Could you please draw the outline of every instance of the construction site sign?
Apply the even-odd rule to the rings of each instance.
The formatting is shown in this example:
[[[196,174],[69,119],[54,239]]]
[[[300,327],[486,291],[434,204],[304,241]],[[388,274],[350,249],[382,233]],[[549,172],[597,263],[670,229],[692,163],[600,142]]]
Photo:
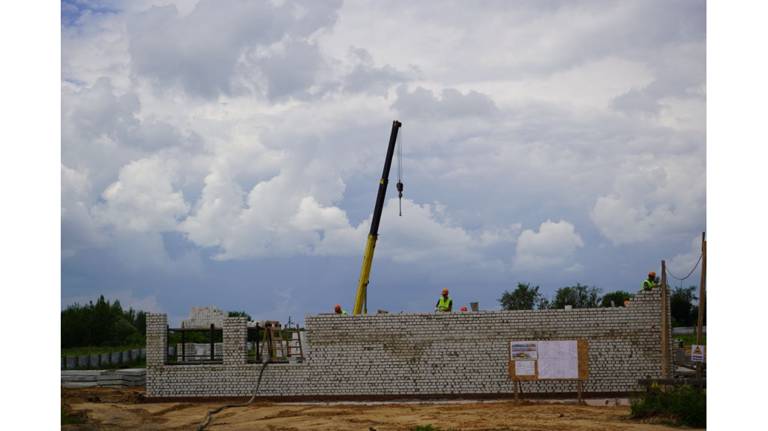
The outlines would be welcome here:
[[[694,362],[705,362],[705,346],[703,345],[692,345],[691,348],[691,361]]]
[[[545,340],[540,341],[510,341],[509,375],[515,380],[564,379],[586,379],[588,375],[588,345],[586,340]]]

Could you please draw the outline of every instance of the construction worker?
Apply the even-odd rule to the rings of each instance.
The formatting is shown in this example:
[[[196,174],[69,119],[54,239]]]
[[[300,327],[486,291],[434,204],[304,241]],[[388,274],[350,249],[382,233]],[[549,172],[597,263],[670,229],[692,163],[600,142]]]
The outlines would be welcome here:
[[[648,291],[652,290],[656,285],[656,273],[652,271],[648,273],[648,278],[643,281],[642,288],[643,290]]]
[[[342,308],[340,304],[336,304],[334,310],[336,315],[348,315],[347,311],[343,309]]]
[[[452,299],[448,295],[449,292],[447,288],[442,289],[442,294],[438,301],[436,305],[436,311],[443,312],[452,312]]]

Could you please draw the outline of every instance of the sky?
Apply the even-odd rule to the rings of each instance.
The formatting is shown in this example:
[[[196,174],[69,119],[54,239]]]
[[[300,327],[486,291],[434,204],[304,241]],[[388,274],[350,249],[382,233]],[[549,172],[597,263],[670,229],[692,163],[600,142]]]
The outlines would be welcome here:
[[[226,310],[244,310],[257,319],[302,320],[305,315],[331,311],[336,302],[351,310],[392,121],[401,120],[403,214],[400,218],[394,185],[388,191],[368,292],[368,310],[431,311],[442,288],[448,287],[457,306],[477,301],[483,309],[496,309],[502,292],[522,282],[540,286],[544,295],[577,282],[609,291],[637,291],[646,273],[665,260],[674,276],[685,276],[698,260],[701,234],[706,228],[706,6],[704,1],[390,1],[63,1],[61,4],[61,306],[87,302],[101,295],[138,309],[167,313],[173,324],[186,317],[193,306],[213,305]],[[698,285],[698,269],[683,285]]]

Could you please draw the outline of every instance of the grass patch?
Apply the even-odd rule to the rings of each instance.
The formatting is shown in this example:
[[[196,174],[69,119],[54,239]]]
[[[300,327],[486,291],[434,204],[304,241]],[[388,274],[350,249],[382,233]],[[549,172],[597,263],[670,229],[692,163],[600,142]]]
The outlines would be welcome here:
[[[652,388],[639,398],[631,400],[631,417],[635,419],[658,418],[666,420],[675,425],[683,425],[702,428],[706,427],[706,390],[685,385],[670,388],[665,391],[658,387]]]
[[[61,425],[78,424],[86,424],[86,419],[85,414],[81,412],[73,413],[70,408],[62,402],[61,407]]]
[[[680,335],[674,335],[673,338],[678,340],[682,340],[684,344],[684,346],[689,346],[695,344],[696,344],[696,335],[694,334],[684,334]],[[702,344],[706,346],[706,334],[703,334],[702,340]]]

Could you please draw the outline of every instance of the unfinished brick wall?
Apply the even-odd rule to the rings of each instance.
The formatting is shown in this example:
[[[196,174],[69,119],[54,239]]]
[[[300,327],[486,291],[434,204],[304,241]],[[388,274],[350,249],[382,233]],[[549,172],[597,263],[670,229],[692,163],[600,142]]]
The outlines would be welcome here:
[[[589,376],[584,385],[585,393],[624,393],[640,390],[636,381],[647,376],[661,378],[661,303],[659,290],[649,292],[640,292],[627,307],[588,309],[530,311],[497,311],[466,313],[418,313],[362,316],[319,315],[306,317],[305,322],[311,352],[304,364],[271,364],[265,369],[259,395],[275,397],[343,397],[501,395],[514,393],[514,385],[507,372],[509,342],[513,340],[569,340],[583,338],[589,341]],[[220,365],[161,365],[155,358],[162,354],[165,315],[149,315],[148,320],[148,345],[147,396],[155,397],[246,396],[252,394],[261,365],[245,363],[245,321],[241,318],[226,318],[224,324],[224,363]],[[576,392],[574,381],[539,380],[520,383],[523,393],[558,394]]]

